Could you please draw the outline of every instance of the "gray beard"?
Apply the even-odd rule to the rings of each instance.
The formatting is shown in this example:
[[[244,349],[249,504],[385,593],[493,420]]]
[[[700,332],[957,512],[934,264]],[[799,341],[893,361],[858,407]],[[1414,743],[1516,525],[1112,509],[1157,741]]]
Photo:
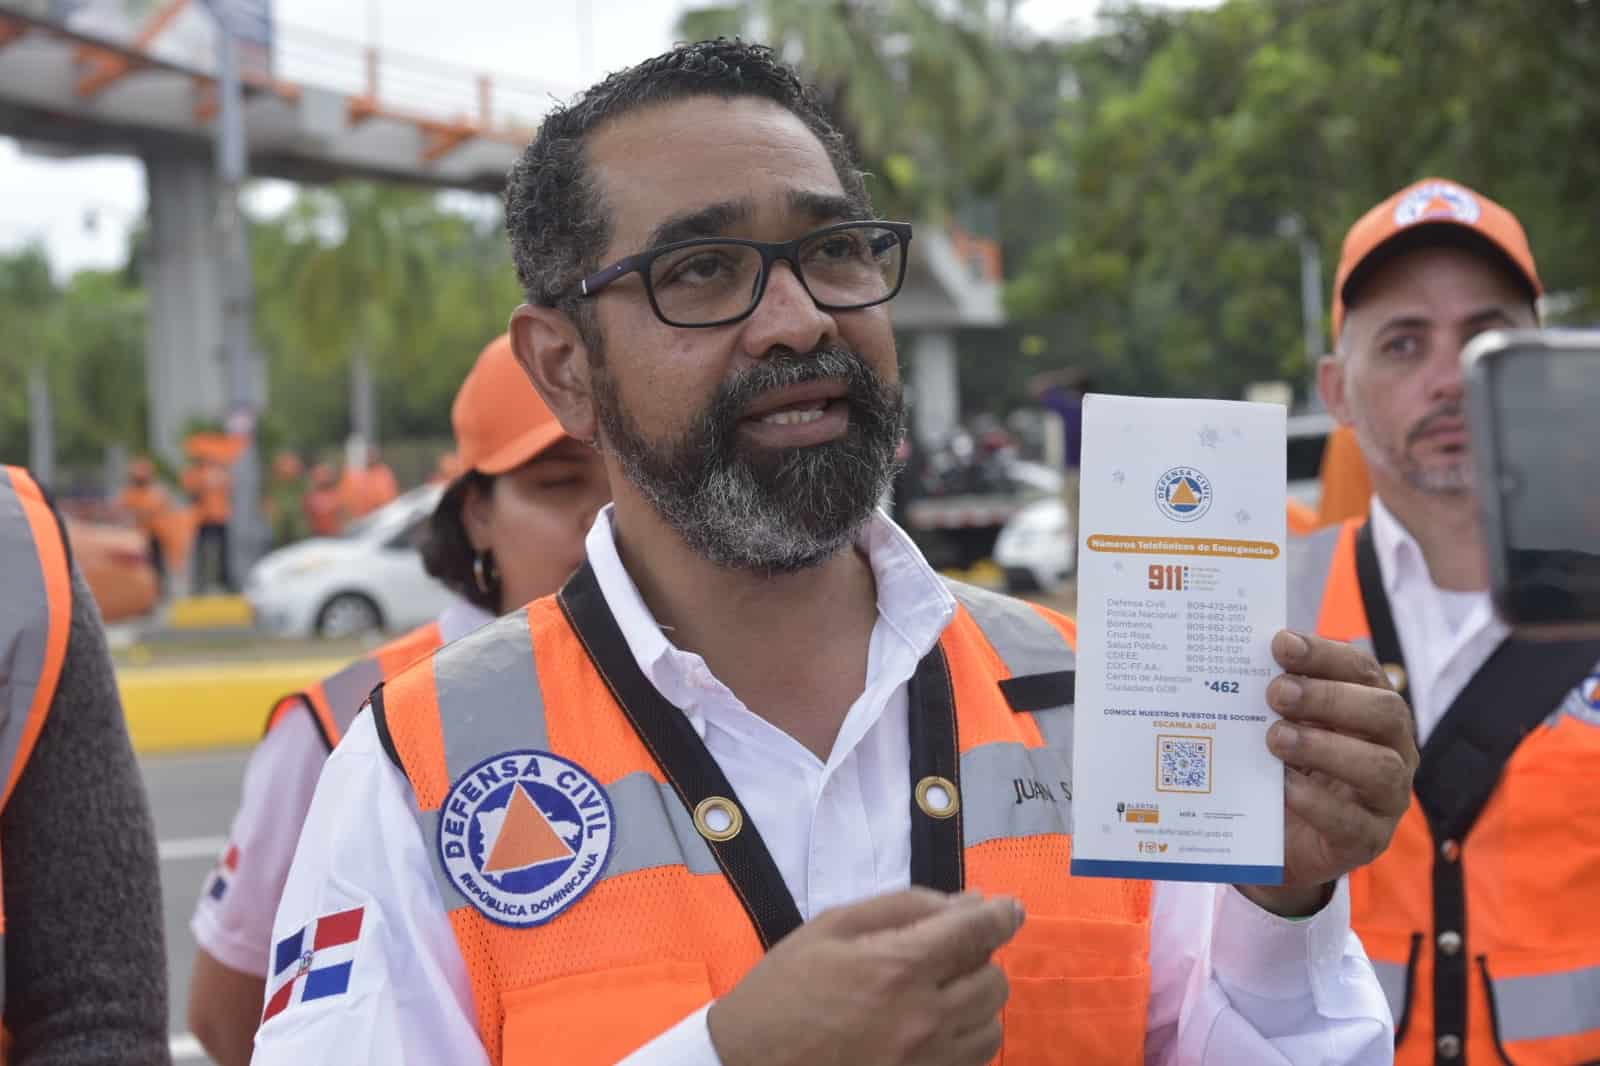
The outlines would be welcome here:
[[[649,441],[620,402],[614,384],[600,367],[595,379],[595,393],[606,440],[629,482],[696,554],[724,568],[771,574],[795,573],[821,564],[849,545],[886,493],[897,469],[894,456],[905,426],[903,391],[875,374],[857,354],[831,347],[804,355],[773,355],[724,385],[685,433],[667,442]],[[738,416],[755,398],[774,389],[829,378],[846,382],[851,425],[842,440],[776,453],[741,445]]]

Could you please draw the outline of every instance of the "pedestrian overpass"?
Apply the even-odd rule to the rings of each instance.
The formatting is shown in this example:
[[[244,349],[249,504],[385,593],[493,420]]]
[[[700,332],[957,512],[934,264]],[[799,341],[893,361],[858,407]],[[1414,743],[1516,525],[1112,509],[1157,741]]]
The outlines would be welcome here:
[[[193,418],[223,419],[229,396],[223,339],[222,240],[216,229],[219,187],[213,149],[219,106],[214,61],[214,22],[201,2],[161,0],[140,21],[117,15],[120,5],[65,0],[0,0],[0,135],[16,137],[29,152],[48,155],[133,154],[144,162],[149,200],[147,373],[154,449],[176,459],[181,427]],[[244,122],[251,175],[314,183],[352,177],[499,193],[506,173],[552,101],[580,88],[490,75],[422,57],[394,55],[306,30],[277,27],[265,52],[247,56],[242,72]],[[917,232],[910,275],[895,308],[896,326],[908,339],[917,436],[929,444],[943,438],[958,418],[955,329],[1000,324],[999,263],[993,247],[960,234],[923,228]]]

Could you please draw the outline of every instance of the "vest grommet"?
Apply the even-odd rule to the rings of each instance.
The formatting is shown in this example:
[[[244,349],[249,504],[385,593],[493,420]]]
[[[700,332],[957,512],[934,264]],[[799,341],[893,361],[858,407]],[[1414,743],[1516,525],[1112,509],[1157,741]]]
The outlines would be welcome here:
[[[1406,689],[1408,679],[1405,667],[1398,663],[1386,663],[1381,666],[1385,674],[1396,692],[1402,692]]]
[[[1460,934],[1453,930],[1447,930],[1437,935],[1437,946],[1440,953],[1446,956],[1453,956],[1459,953],[1463,944],[1463,940]]]
[[[719,796],[712,796],[700,801],[693,813],[693,820],[697,831],[705,838],[714,842],[723,842],[733,839],[742,829],[744,818],[741,810],[732,800]]]
[[[1439,852],[1442,859],[1448,863],[1455,863],[1459,858],[1461,849],[1459,843],[1453,839],[1449,839],[1440,844]]]
[[[1436,1044],[1438,1054],[1442,1059],[1453,1060],[1459,1057],[1462,1047],[1462,1042],[1459,1036],[1451,1034],[1446,1034],[1438,1037]]]
[[[959,812],[960,804],[959,794],[955,785],[946,778],[935,775],[929,775],[918,782],[915,788],[915,801],[920,809],[929,816],[938,819],[947,819]]]

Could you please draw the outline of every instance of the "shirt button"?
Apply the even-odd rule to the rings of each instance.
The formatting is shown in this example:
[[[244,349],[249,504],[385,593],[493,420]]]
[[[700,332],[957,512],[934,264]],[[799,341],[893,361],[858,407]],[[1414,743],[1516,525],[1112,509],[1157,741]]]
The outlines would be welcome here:
[[[1438,1037],[1436,1044],[1439,1056],[1448,1060],[1455,1060],[1461,1053],[1461,1040],[1458,1036],[1451,1034],[1446,1034]]]
[[[1452,929],[1439,933],[1437,940],[1437,944],[1439,952],[1446,956],[1455,956],[1462,948],[1462,938],[1460,934]]]
[[[1454,839],[1445,840],[1440,846],[1439,851],[1441,857],[1448,863],[1454,863],[1459,860],[1460,850],[1460,844]]]

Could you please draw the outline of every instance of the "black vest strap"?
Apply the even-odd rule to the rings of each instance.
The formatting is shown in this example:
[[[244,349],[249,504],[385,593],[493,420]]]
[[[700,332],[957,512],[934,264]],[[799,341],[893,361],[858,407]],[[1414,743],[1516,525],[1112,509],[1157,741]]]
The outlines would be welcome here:
[[[585,563],[558,595],[561,609],[623,712],[660,767],[687,810],[693,812],[706,798],[723,797],[746,810],[715,760],[680,709],[668,702],[639,668],[606,601],[591,566]],[[705,840],[747,912],[765,949],[772,947],[802,923],[798,909],[753,821],[746,816],[742,829],[728,841]],[[959,758],[953,690],[943,651],[938,645],[920,663],[909,689],[912,788],[927,775],[943,777],[959,790]],[[960,891],[964,881],[964,859],[959,815],[938,820],[922,813],[912,801],[912,882],[948,892]]]
[[[1403,653],[1387,598],[1372,533],[1372,525],[1369,520],[1358,531],[1356,546],[1356,561],[1358,581],[1375,654],[1384,667],[1397,666],[1401,669],[1396,691],[1409,702],[1409,674],[1405,667]]]
[[[950,781],[960,796],[960,753],[953,688],[948,663],[938,644],[920,661],[908,692],[911,789],[911,883],[949,893],[961,892],[965,885],[962,816],[959,806],[953,815],[943,818],[932,817],[920,809],[916,796],[918,784],[931,775]]]

